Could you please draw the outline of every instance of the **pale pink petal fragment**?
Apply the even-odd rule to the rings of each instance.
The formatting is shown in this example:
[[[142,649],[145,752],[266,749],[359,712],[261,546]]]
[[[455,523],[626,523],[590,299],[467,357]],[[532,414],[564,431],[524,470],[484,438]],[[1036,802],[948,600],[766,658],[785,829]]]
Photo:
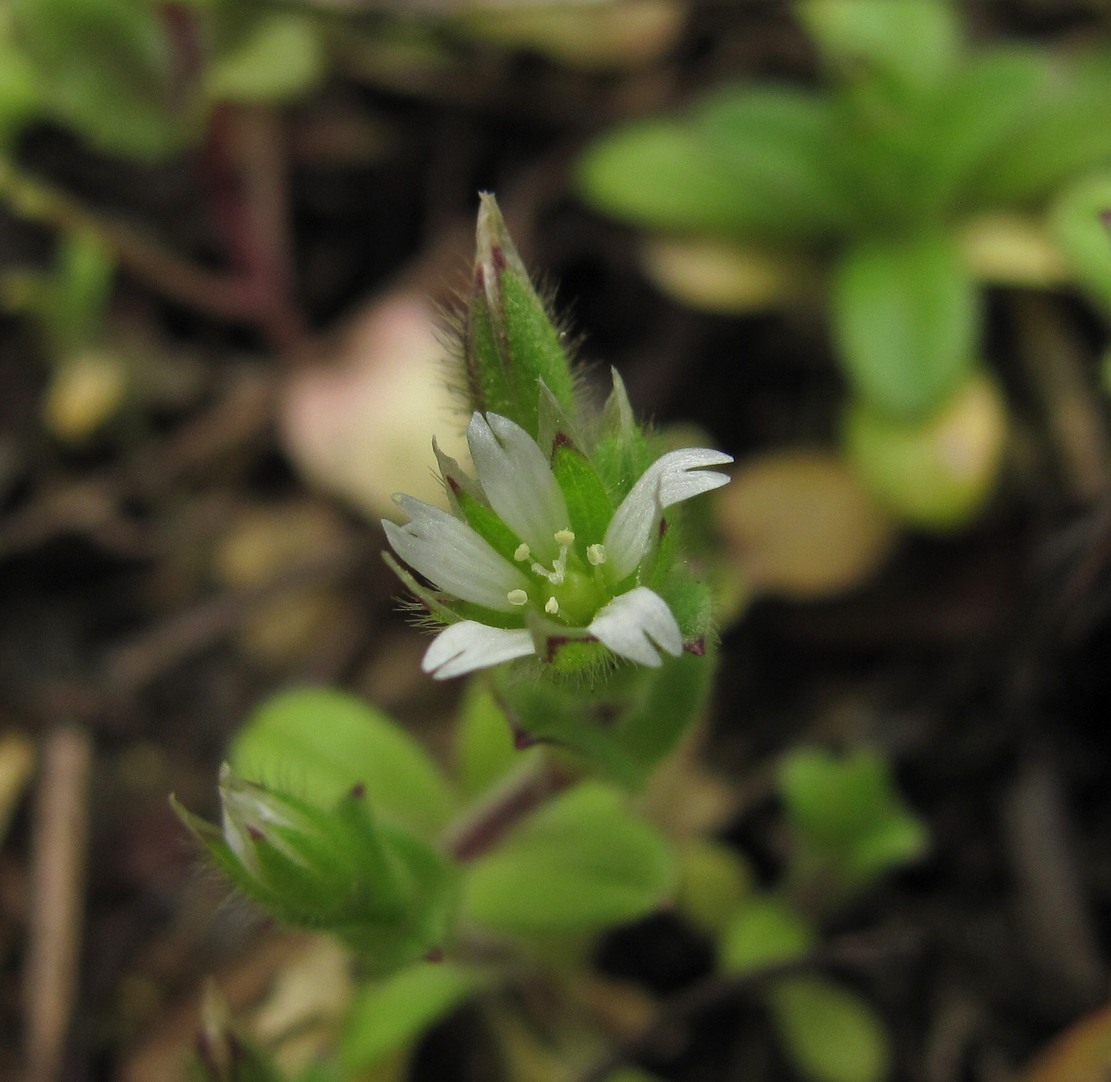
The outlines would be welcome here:
[[[390,544],[404,562],[439,588],[461,599],[498,611],[511,611],[513,607],[506,597],[511,591],[531,585],[518,569],[500,555],[468,525],[445,511],[405,495],[397,495],[394,500],[411,521],[402,527],[385,520],[382,524]]]
[[[423,670],[439,680],[460,676],[474,671],[533,654],[534,648],[531,634],[528,630],[495,628],[473,621],[464,621],[450,625],[440,632],[427,651],[422,663]]]
[[[707,466],[720,465],[732,462],[732,457],[722,452],[704,448],[688,448],[664,454],[645,471],[618,508],[607,530],[604,542],[612,578],[619,580],[630,574],[638,565],[647,552],[663,509],[726,484],[730,479],[727,474],[702,469]]]
[[[660,649],[674,656],[681,654],[683,646],[680,630],[673,614],[664,599],[647,587],[638,587],[610,601],[599,611],[589,626],[588,631],[614,653],[646,666],[657,667],[661,664]]]
[[[568,527],[569,521],[564,498],[545,456],[533,438],[515,422],[496,414],[483,415],[475,412],[468,427],[467,439],[482,488],[492,508],[519,538],[530,546],[533,556],[547,563],[559,553],[553,534]]]

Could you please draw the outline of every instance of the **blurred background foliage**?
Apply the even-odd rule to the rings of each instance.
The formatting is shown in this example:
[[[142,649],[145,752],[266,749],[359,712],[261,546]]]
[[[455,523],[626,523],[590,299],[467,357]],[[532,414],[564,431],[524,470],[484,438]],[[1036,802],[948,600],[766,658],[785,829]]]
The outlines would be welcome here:
[[[1099,0],[602,0],[574,3],[380,3],[358,0],[0,0],[0,826],[0,1029],[22,1036],[0,1050],[2,1078],[150,1081],[180,1078],[199,1032],[201,1079],[424,1080],[876,1079],[1078,1081],[1106,1074],[1111,803],[1108,799],[1108,306],[1111,295],[1111,23]],[[423,640],[396,614],[377,524],[397,490],[436,498],[427,466],[432,433],[456,456],[461,425],[444,378],[445,322],[466,276],[476,190],[496,190],[530,268],[545,270],[596,393],[617,363],[640,413],[736,455],[734,478],[705,512],[723,544],[721,678],[701,737],[651,780],[635,819],[603,786],[554,801],[534,823],[542,868],[516,858],[512,843],[476,867],[467,904],[536,961],[526,975],[431,962],[372,980],[330,941],[265,929],[197,864],[165,797],[212,813],[216,764],[267,759],[305,702],[271,695],[289,684],[341,685],[366,753],[423,787],[428,830],[457,794],[471,801],[521,763],[496,704],[470,693],[454,737],[455,692],[418,677]],[[609,852],[593,826],[603,819],[644,876],[616,885],[597,875]],[[350,748],[339,725],[334,748],[305,768],[334,797]],[[540,923],[528,891],[541,891],[561,920]],[[381,734],[399,721],[427,751]]]

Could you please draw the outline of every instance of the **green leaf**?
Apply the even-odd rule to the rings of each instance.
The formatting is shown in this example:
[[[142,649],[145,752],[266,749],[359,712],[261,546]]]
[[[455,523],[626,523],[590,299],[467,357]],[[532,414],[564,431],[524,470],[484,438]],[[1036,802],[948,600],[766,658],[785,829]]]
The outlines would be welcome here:
[[[867,1003],[850,991],[823,979],[807,976],[778,979],[766,994],[783,1043],[797,1066],[812,1082],[879,1082],[889,1074],[891,1057],[888,1038],[880,1021]]]
[[[44,317],[48,332],[59,351],[68,352],[94,344],[100,332],[113,289],[116,267],[114,256],[97,237],[74,231],[63,238],[57,266],[52,279]]]
[[[1111,51],[1099,50],[1060,63],[1040,93],[1036,108],[1031,109],[1021,129],[1015,132],[979,177],[976,194],[982,203],[1010,203],[1029,202],[1049,197],[1057,187],[1101,165],[1111,165],[1111,126],[1103,122],[1108,101],[1111,97]]]
[[[340,1057],[344,1070],[350,1074],[365,1071],[414,1042],[429,1029],[482,987],[488,978],[476,969],[445,963],[422,963],[404,969],[383,980],[364,986],[356,995],[348,1011],[340,1041]]]
[[[1048,55],[1034,50],[1015,47],[993,50],[970,59],[946,83],[920,136],[925,144],[919,183],[924,205],[936,213],[943,209],[964,208],[974,205],[978,179],[992,167],[993,161],[1017,135],[1020,139],[1050,85],[1054,73]]]
[[[776,242],[811,242],[852,230],[860,215],[857,207],[832,160],[838,117],[830,100],[802,90],[774,87],[738,87],[718,92],[701,103],[693,123],[701,154],[714,169],[729,178],[733,193],[730,208],[734,230],[748,237]]]
[[[818,748],[801,748],[788,755],[780,769],[779,782],[793,839],[793,873],[803,878],[816,877],[817,887],[842,898],[853,895],[889,871],[923,854],[928,839],[923,825],[906,806],[896,788],[888,764],[878,752],[863,747],[841,757]]]
[[[247,779],[281,783],[283,788],[320,807],[328,808],[357,784],[363,784],[373,808],[382,819],[428,837],[444,826],[453,811],[455,801],[444,777],[430,757],[392,719],[374,707],[344,692],[326,688],[301,688],[278,694],[256,710],[233,743],[229,758],[238,773]]]
[[[676,909],[697,928],[712,936],[722,934],[753,889],[754,873],[739,852],[727,845],[708,839],[696,838],[684,845],[680,855],[681,867],[681,880]]]
[[[46,114],[76,130],[99,149],[145,160],[161,159],[185,149],[198,135],[200,117],[187,93],[184,104],[174,74],[177,67],[161,6],[148,0],[11,0],[16,41],[34,67],[37,91]]]
[[[640,226],[667,230],[707,233],[744,233],[744,223],[737,220],[735,182],[729,171],[715,159],[688,124],[661,120],[649,120],[622,127],[604,136],[589,148],[576,170],[576,185],[586,201],[597,209]]]
[[[205,91],[212,101],[279,102],[300,97],[314,88],[324,76],[326,64],[324,42],[319,24],[308,16],[285,13],[278,13],[254,20],[236,46],[217,59],[206,74]]]
[[[0,40],[0,152],[4,152],[25,124],[32,120],[41,107],[34,69],[28,58],[9,41]]]
[[[1086,177],[1065,189],[1051,207],[1049,222],[1054,236],[1079,276],[1082,285],[1102,306],[1105,312],[1111,313],[1111,230],[1108,216],[1111,211],[1111,170]]]
[[[466,870],[462,906],[468,918],[498,931],[527,935],[593,931],[647,914],[674,889],[676,878],[673,856],[663,836],[629,811],[621,792],[598,783],[586,781],[539,810],[516,831],[504,845]]]
[[[851,78],[882,81],[905,94],[916,96],[940,86],[950,75],[962,54],[962,33],[953,5],[942,0],[806,0],[798,9],[801,19],[832,67]]]
[[[813,948],[817,937],[814,929],[792,906],[765,895],[746,902],[725,928],[720,945],[720,961],[723,968],[729,972],[744,973],[805,956]]]
[[[540,754],[539,747],[522,751],[515,747],[509,722],[486,681],[469,681],[464,697],[456,733],[456,772],[462,795],[470,801],[487,791],[514,768],[524,767],[526,760]]]
[[[906,240],[876,240],[855,245],[843,258],[834,281],[833,311],[837,340],[848,377],[859,394],[878,410],[907,421],[924,416],[944,403],[971,371],[979,315],[975,286],[954,240],[947,235],[927,234]]]

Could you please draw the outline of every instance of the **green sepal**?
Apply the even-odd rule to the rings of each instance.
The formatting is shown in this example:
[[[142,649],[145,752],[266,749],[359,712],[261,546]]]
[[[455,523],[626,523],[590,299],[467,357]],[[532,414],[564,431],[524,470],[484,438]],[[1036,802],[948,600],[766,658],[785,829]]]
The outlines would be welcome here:
[[[703,649],[713,633],[714,621],[714,597],[710,585],[686,564],[675,564],[651,586],[665,600],[676,619],[685,643]]]
[[[510,237],[493,196],[484,194],[479,212],[474,282],[464,323],[464,358],[469,407],[480,411],[501,414],[520,424],[535,440],[539,433],[538,401],[542,384],[568,413],[574,414],[574,383],[562,333],[553,323],[544,303],[532,285]]]
[[[485,501],[477,498],[464,490],[455,493],[455,501],[460,514],[471,528],[490,544],[493,549],[508,560],[513,561],[515,552],[521,540],[502,520]]]
[[[423,842],[404,833],[383,827],[382,834],[388,850],[399,862],[404,874],[405,898],[399,909],[376,920],[368,920],[361,914],[353,914],[351,920],[334,924],[329,929],[357,953],[367,971],[374,974],[386,974],[442,948],[451,936],[458,898],[458,871],[439,853]]]
[[[591,461],[567,435],[558,432],[554,441],[551,459],[552,470],[564,498],[576,540],[575,548],[581,559],[585,560],[588,546],[602,541],[614,511],[614,506],[598,473]]]
[[[172,799],[173,809],[235,886],[286,925],[330,931],[358,953],[373,972],[389,972],[441,945],[449,933],[456,897],[455,871],[438,852],[400,829],[377,823],[362,791],[350,793],[329,813],[290,796],[247,783],[225,771],[221,781],[225,826],[223,831],[186,811]]]
[[[408,591],[414,595],[429,614],[446,624],[465,618],[462,614],[464,606],[450,595],[421,584],[389,551],[383,551],[382,556],[383,560],[391,570],[401,581]]]
[[[576,753],[591,770],[626,787],[637,788],[657,764],[673,749],[690,723],[700,714],[707,697],[713,669],[713,643],[705,643],[705,655],[684,652],[678,659],[665,655],[659,668],[612,663],[612,656],[601,644],[569,642],[560,647],[555,659],[581,646],[582,670],[565,676],[551,675],[544,679],[522,679],[496,671],[491,674],[501,700],[511,710],[515,725],[533,738],[555,744]]]
[[[354,910],[376,917],[398,913],[405,899],[403,874],[361,794],[346,796],[330,814],[293,797],[244,782],[225,768],[221,776],[225,826],[224,832],[184,814],[183,820],[237,887],[290,924],[324,928],[346,918]],[[239,837],[243,855],[230,845],[228,838]]]
[[[480,502],[484,501],[481,486],[469,476],[456,459],[443,452],[434,436],[432,443],[440,475],[444,483],[446,494],[453,510],[459,511],[458,496],[465,494]]]
[[[591,451],[591,457],[597,471],[615,505],[619,503],[658,455],[659,450],[637,423],[622,379],[614,368],[612,372],[613,388],[603,408],[601,430]]]

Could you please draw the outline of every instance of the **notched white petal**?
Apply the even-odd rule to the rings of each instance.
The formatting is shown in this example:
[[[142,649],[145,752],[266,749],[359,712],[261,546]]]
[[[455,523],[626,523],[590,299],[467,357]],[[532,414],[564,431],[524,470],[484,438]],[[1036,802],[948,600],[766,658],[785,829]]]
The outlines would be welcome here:
[[[664,509],[682,501],[720,487],[730,480],[728,474],[705,470],[701,467],[726,464],[733,461],[732,457],[716,450],[701,448],[688,448],[667,453],[653,463],[638,480],[616,511],[607,529],[604,542],[614,580],[622,579],[634,570],[648,551],[654,530]]]
[[[657,667],[661,664],[660,650],[679,657],[683,647],[681,633],[676,620],[667,604],[658,594],[646,587],[638,587],[613,599],[598,612],[587,630],[614,653],[646,666]]]
[[[450,625],[440,632],[427,651],[422,662],[422,669],[437,679],[447,679],[534,654],[532,637],[528,630],[495,628],[473,621],[463,621]]]
[[[390,545],[403,561],[442,590],[464,600],[498,611],[509,611],[512,607],[507,597],[511,591],[527,587],[530,583],[519,570],[501,556],[467,524],[445,511],[408,496],[398,495],[394,500],[411,521],[402,527],[386,520],[382,523]]]
[[[688,448],[666,453],[649,470],[658,469],[660,478],[659,497],[664,508],[722,486],[729,482],[730,478],[727,474],[705,470],[704,467],[733,463],[732,456],[716,450],[704,448]]]
[[[491,507],[531,550],[533,554],[548,562],[558,553],[553,539],[556,532],[566,527],[569,520],[564,499],[546,458],[532,437],[515,422],[496,414],[483,415],[475,412],[467,429],[467,439],[481,486]]]

